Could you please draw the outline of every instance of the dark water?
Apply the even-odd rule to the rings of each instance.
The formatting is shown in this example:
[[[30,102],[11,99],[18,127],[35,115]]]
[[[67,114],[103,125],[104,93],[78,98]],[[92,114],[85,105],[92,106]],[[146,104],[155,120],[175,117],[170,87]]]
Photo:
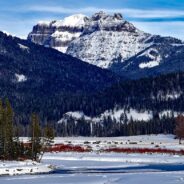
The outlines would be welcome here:
[[[84,169],[80,168],[76,169],[58,169],[53,172],[53,174],[66,174],[83,173],[95,173],[93,174],[100,173],[132,173],[155,172],[160,172],[177,171],[184,171],[184,164],[152,164],[148,165],[127,167],[109,168],[96,168]]]

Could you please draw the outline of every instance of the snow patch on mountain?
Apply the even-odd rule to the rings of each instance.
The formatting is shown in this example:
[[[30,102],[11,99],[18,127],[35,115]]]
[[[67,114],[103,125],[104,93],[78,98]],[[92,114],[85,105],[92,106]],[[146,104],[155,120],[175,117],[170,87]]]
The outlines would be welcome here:
[[[166,95],[166,99],[170,99],[174,100],[179,98],[182,94],[182,92],[180,93],[174,92],[176,93],[171,93]]]
[[[146,111],[138,111],[135,109],[126,110],[124,109],[116,109],[116,108],[112,110],[108,110],[98,116],[94,117],[90,117],[85,115],[84,113],[79,111],[73,112],[68,112],[64,114],[62,119],[57,122],[60,123],[66,122],[66,118],[73,118],[74,120],[78,120],[83,119],[90,123],[98,123],[103,122],[105,118],[109,118],[109,117],[114,120],[115,119],[117,123],[118,123],[122,122],[123,124],[126,118],[126,121],[134,120],[135,121],[147,121],[153,118],[153,116],[152,112]]]
[[[12,36],[11,33],[10,33],[7,31],[3,30],[2,32],[8,36]]]
[[[75,112],[67,112],[65,115],[78,119],[84,118],[86,120],[90,120],[91,118],[90,117],[85,115],[83,112],[77,111]]]
[[[62,34],[58,31],[54,32],[52,35],[52,37],[56,37],[54,38],[59,39],[64,42],[65,41],[69,41],[73,38],[75,37],[79,37],[80,35],[80,33],[76,33],[74,34],[67,32],[63,32]]]
[[[65,53],[67,49],[67,47],[61,46],[57,46],[59,47],[55,47],[53,48],[63,53]]]
[[[50,21],[39,21],[38,24],[39,25],[49,26],[51,23]]]
[[[151,119],[152,119],[152,113],[151,113],[147,111],[138,111],[135,109],[126,110],[124,109],[118,109],[120,110],[112,109],[114,110],[109,110],[105,111],[102,115],[101,113],[101,118],[108,117],[109,115],[112,119],[116,119],[119,123],[120,122],[122,115],[126,115],[128,120],[132,120],[130,119],[137,121],[135,120],[140,121],[147,121]]]
[[[137,57],[144,56],[146,56],[150,58],[151,59],[155,59],[156,55],[158,55],[158,50],[154,49],[155,48],[152,48],[148,49]]]
[[[180,98],[180,96],[184,93],[181,91],[175,91],[164,93],[166,92],[160,91],[159,91],[157,95],[154,97],[155,96],[150,97],[154,100],[159,100],[164,101],[175,100],[179,98]]]
[[[138,56],[138,58],[141,57],[146,57],[150,59],[150,61],[148,62],[143,62],[139,64],[139,68],[143,69],[146,68],[152,68],[159,65],[162,59],[160,55],[159,54],[158,50],[154,49],[155,48],[151,48],[147,50]]]
[[[28,47],[24,45],[19,43],[20,44],[18,44],[21,49],[24,50],[29,51],[29,47]]]
[[[51,36],[53,40],[54,38],[55,42],[60,43],[65,43],[69,42],[74,39],[80,36],[81,34],[81,32],[73,33],[71,33],[67,31],[63,31],[62,33],[59,31],[55,31]],[[61,52],[65,53],[68,47],[67,44],[63,44],[63,46],[59,46],[59,45],[52,47],[55,49]]]
[[[85,20],[86,16],[82,14],[77,14],[75,15],[74,15],[67,17],[62,20],[56,21],[57,22],[53,23],[53,26],[60,27],[65,27],[63,26],[70,27],[83,27],[85,24]]]
[[[87,17],[85,15],[81,14],[75,14],[77,15],[72,15],[63,19],[63,20],[46,21],[40,21],[39,20],[38,25],[43,26],[50,26],[58,28],[65,27],[78,27],[82,26],[81,27],[85,25],[85,20]]]
[[[17,82],[20,82],[18,83],[27,81],[27,77],[26,76],[22,74],[18,74],[16,73],[15,75]]]
[[[147,63],[141,63],[139,64],[139,68],[143,69],[144,68],[151,68],[159,65],[159,62],[157,61],[151,61]]]

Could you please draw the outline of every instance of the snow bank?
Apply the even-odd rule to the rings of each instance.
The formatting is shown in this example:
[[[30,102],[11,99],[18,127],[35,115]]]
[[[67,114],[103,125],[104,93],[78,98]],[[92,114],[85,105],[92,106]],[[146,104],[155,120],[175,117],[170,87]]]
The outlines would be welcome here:
[[[159,62],[157,61],[151,61],[147,63],[144,62],[139,64],[139,68],[143,69],[144,68],[152,68],[159,65]]]
[[[48,173],[49,173],[53,171],[54,168],[51,165],[43,164],[31,161],[5,161],[1,161],[0,164],[0,176],[7,175],[13,175],[30,174]]]

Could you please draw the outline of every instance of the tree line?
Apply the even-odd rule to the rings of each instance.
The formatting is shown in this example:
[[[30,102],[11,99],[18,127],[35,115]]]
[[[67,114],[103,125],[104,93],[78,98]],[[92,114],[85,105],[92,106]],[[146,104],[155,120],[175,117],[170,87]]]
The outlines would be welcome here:
[[[99,121],[100,122],[95,123],[90,120],[86,119],[83,117],[77,119],[70,116],[65,117],[57,126],[56,131],[57,129],[57,135],[60,136],[96,136],[103,137],[110,136],[108,137],[115,136],[127,136],[138,135],[155,134],[159,134],[163,133],[168,134],[173,134],[175,129],[175,117],[173,116],[168,116],[166,115],[160,118],[158,114],[155,114],[152,119],[151,119],[147,121],[143,121],[133,120],[133,118],[127,119],[125,115],[120,118],[120,121],[117,121],[114,117],[113,119],[110,115],[103,118]]]
[[[0,98],[0,159],[3,160],[10,160],[31,159],[36,161],[40,161],[42,157],[48,146],[50,146],[54,138],[54,131],[53,127],[46,123],[46,125],[41,127],[41,123],[38,115],[34,113],[33,112],[30,119],[29,128],[29,140],[25,142],[20,140],[19,135],[20,137],[20,129],[19,124],[17,124],[14,117],[15,115],[12,107],[8,99],[6,99],[4,104]]]

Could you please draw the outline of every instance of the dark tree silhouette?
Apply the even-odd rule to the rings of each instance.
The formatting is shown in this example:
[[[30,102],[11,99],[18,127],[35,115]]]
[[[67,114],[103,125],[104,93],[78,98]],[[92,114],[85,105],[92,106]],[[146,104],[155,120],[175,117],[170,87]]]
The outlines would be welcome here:
[[[175,133],[176,135],[179,139],[179,144],[181,144],[181,141],[184,137],[184,116],[183,115],[179,115],[176,119],[176,126]]]

